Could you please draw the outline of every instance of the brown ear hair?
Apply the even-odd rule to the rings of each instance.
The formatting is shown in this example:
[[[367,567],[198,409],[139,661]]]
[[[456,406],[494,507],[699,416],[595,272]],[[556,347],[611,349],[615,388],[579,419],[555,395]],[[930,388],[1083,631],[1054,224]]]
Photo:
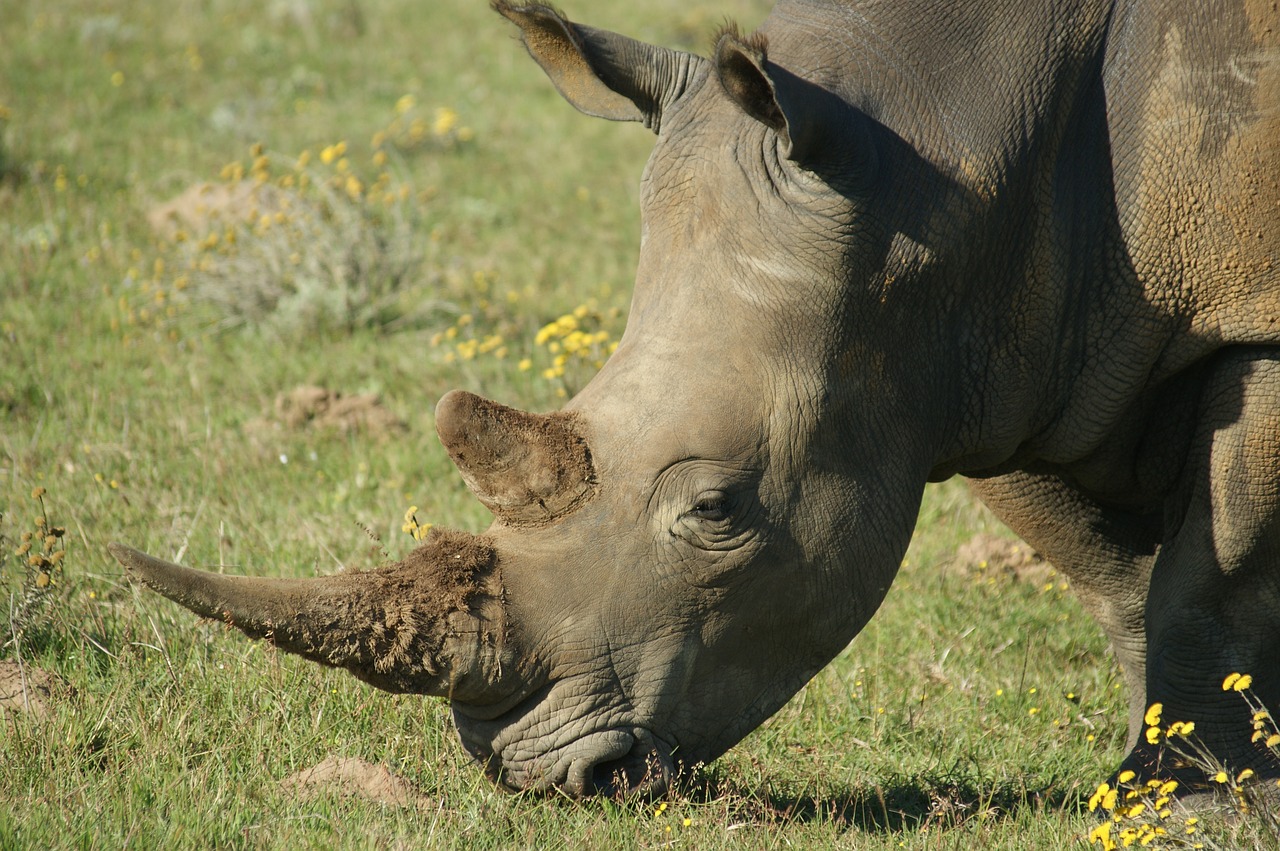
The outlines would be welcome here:
[[[716,75],[726,95],[749,116],[777,132],[783,156],[807,168],[819,168],[827,163],[855,164],[860,173],[868,174],[874,165],[874,149],[869,140],[865,117],[834,93],[768,60],[768,40],[760,33],[743,36],[733,24],[724,27],[716,41],[713,63]]]
[[[743,36],[732,22],[723,28],[716,40],[714,53],[716,74],[727,95],[749,115],[784,136],[788,136],[787,119],[779,102],[773,81],[765,69],[767,61],[767,39],[758,34]]]
[[[681,96],[707,61],[688,53],[654,46],[614,33],[573,23],[551,7],[540,4],[514,4],[505,0],[493,0],[493,8],[518,26],[525,46],[566,100],[586,114],[617,121],[640,121],[655,132],[659,131],[663,110]]]

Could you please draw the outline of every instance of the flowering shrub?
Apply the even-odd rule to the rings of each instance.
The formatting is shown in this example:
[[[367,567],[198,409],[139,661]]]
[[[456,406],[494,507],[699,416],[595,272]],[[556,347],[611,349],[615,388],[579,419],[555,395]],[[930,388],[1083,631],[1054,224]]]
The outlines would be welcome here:
[[[119,289],[117,327],[167,328],[176,339],[173,323],[186,307],[202,305],[212,309],[213,330],[241,327],[275,333],[380,326],[400,318],[406,310],[402,294],[419,277],[424,257],[419,247],[423,226],[420,199],[388,172],[388,151],[408,152],[430,145],[442,150],[453,149],[473,138],[452,109],[440,107],[431,121],[413,115],[414,100],[408,94],[397,103],[395,119],[372,137],[371,176],[353,160],[349,144],[342,140],[291,158],[266,152],[261,144],[252,145],[247,159],[226,164],[217,183],[198,185],[160,210],[153,223],[164,232],[159,254],[146,272],[132,265]]]
[[[433,524],[429,523],[424,524],[419,522],[416,515],[419,506],[411,505],[405,512],[402,527],[402,531],[408,534],[416,541],[421,541],[425,539],[432,528]]]
[[[419,108],[413,95],[405,94],[395,104],[395,116],[385,127],[374,134],[371,141],[375,150],[374,163],[381,167],[386,161],[388,148],[404,153],[408,153],[426,148],[447,149],[459,147],[473,141],[474,133],[471,128],[460,124],[460,117],[456,111],[446,106],[436,107],[429,121]]]
[[[182,306],[199,303],[215,309],[214,329],[242,327],[279,332],[329,327],[346,328],[382,324],[394,312],[396,296],[421,261],[413,239],[414,223],[407,186],[396,187],[385,170],[369,183],[359,177],[347,158],[345,142],[325,147],[316,158],[307,150],[281,170],[259,145],[252,148],[249,163],[234,162],[222,169],[222,185],[197,187],[187,206],[195,209],[176,221],[147,278],[130,268],[118,305],[125,325],[154,326],[176,318]]]
[[[474,361],[484,357],[503,360],[511,356],[513,348],[526,353],[516,361],[517,371],[532,374],[552,384],[556,397],[565,398],[577,392],[602,366],[618,345],[614,329],[621,324],[622,312],[618,307],[602,311],[593,299],[539,328],[531,345],[518,339],[525,331],[507,310],[521,299],[520,293],[512,291],[496,305],[490,298],[491,281],[483,272],[474,274],[475,310],[461,314],[452,325],[433,335],[430,341],[433,348],[444,350],[441,359],[447,364]]]
[[[20,652],[24,642],[49,620],[54,599],[61,589],[65,554],[65,528],[50,524],[44,500],[45,488],[36,487],[30,497],[39,504],[39,510],[32,522],[33,528],[22,533],[18,545],[10,550],[12,543],[0,532],[0,588],[4,589],[5,606],[0,607],[0,626],[3,630],[0,646]],[[16,562],[17,570],[11,569],[10,558]]]
[[[1088,801],[1089,810],[1110,813],[1110,817],[1091,831],[1089,841],[1107,851],[1130,846],[1163,848],[1226,849],[1235,847],[1233,839],[1224,845],[1218,831],[1206,832],[1206,819],[1212,816],[1235,816],[1238,820],[1253,819],[1261,821],[1260,828],[1280,838],[1280,815],[1266,801],[1267,792],[1250,767],[1234,773],[1218,761],[1195,737],[1195,722],[1178,721],[1162,726],[1163,705],[1157,702],[1149,707],[1144,717],[1146,742],[1163,745],[1176,759],[1203,772],[1217,790],[1212,808],[1198,807],[1194,813],[1179,803],[1175,796],[1180,786],[1177,780],[1153,778],[1137,786],[1133,770],[1119,773],[1115,787],[1104,781]],[[1251,690],[1252,676],[1233,672],[1223,681],[1222,690],[1239,693],[1252,711],[1253,742],[1268,751],[1270,757],[1280,764],[1280,728]]]
[[[609,331],[602,327],[606,319],[590,305],[580,305],[571,312],[562,316],[542,327],[535,338],[535,344],[544,347],[552,357],[551,364],[542,371],[542,377],[551,380],[561,379],[566,396],[570,384],[565,375],[571,375],[575,366],[585,368],[592,374],[603,366],[606,359],[617,348],[618,342],[612,339]]]

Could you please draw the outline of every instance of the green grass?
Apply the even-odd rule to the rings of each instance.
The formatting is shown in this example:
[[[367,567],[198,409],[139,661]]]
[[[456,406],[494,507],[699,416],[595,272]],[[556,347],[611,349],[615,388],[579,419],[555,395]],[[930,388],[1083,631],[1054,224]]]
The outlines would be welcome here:
[[[661,847],[674,840],[693,847],[1050,848],[1080,842],[1094,822],[1081,805],[1123,754],[1124,697],[1103,637],[1062,588],[941,570],[971,534],[996,527],[957,482],[930,488],[908,563],[873,624],[782,711],[664,806],[514,797],[493,790],[455,744],[445,702],[381,694],[346,676],[274,653],[124,583],[104,544],[118,539],[168,558],[255,574],[305,575],[405,554],[415,543],[400,528],[409,505],[421,520],[480,530],[487,522],[435,440],[430,410],[445,391],[461,386],[528,409],[553,409],[593,368],[572,361],[564,378],[544,378],[554,355],[534,340],[540,327],[584,304],[613,339],[621,332],[638,242],[637,181],[652,139],[643,128],[585,119],[561,100],[483,0],[122,2],[9,0],[0,14],[0,528],[8,553],[41,508],[29,494],[41,486],[50,523],[65,527],[66,559],[47,614],[20,644],[24,663],[57,672],[73,689],[42,716],[4,715],[0,736],[0,847]],[[414,260],[383,311],[345,327],[249,321],[220,332],[225,316],[174,283],[196,253],[153,232],[147,210],[236,162],[252,169],[251,145],[262,144],[277,179],[308,149],[320,181],[337,174],[319,153],[339,142],[366,185],[376,179],[374,135],[394,121],[406,94],[429,127],[439,107],[454,110],[469,139],[386,145],[391,186],[407,188],[411,236],[396,236]],[[752,26],[767,12],[764,0],[664,0],[638,5],[579,0],[568,8],[578,18],[668,45],[700,50],[725,14]],[[424,794],[416,809],[332,796],[300,800],[277,781],[334,753],[385,764]],[[273,414],[276,396],[308,383],[350,394],[374,392],[405,427],[394,433],[280,427]],[[387,228],[393,208],[351,199],[348,208]],[[7,592],[22,586],[26,562],[13,556],[0,563]],[[497,336],[502,344],[468,358],[456,344]]]

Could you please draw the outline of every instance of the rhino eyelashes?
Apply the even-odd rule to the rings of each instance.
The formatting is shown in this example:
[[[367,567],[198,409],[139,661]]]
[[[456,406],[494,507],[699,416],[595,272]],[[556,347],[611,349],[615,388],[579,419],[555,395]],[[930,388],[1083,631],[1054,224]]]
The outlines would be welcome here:
[[[732,505],[731,500],[725,493],[715,493],[707,495],[700,496],[688,514],[698,519],[711,522],[721,522],[729,518]]]

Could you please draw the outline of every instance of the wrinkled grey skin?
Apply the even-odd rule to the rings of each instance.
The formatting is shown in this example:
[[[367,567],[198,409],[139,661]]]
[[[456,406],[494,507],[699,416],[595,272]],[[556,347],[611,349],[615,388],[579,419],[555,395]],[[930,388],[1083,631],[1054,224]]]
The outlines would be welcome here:
[[[487,535],[500,564],[505,631],[499,647],[467,650],[446,674],[469,684],[452,705],[463,744],[510,788],[560,787],[572,794],[664,789],[675,769],[716,757],[775,711],[858,632],[883,599],[906,549],[925,482],[962,474],[1001,517],[1064,572],[1114,644],[1130,689],[1130,767],[1147,774],[1162,755],[1141,737],[1143,709],[1159,700],[1168,720],[1195,720],[1203,743],[1232,766],[1264,770],[1242,701],[1219,688],[1225,673],[1251,671],[1259,698],[1280,709],[1280,355],[1272,347],[1280,337],[1280,17],[1269,2],[1033,2],[903,3],[782,0],[755,36],[723,33],[710,60],[571,24],[547,8],[498,5],[567,100],[593,116],[646,122],[657,140],[642,181],[642,249],[629,325],[615,355],[568,408],[567,427],[584,442],[582,475],[524,457],[543,451],[537,425],[509,426],[515,414],[454,393],[439,408],[441,436],[472,488],[498,516]],[[120,554],[150,584],[179,581],[144,570]]]

